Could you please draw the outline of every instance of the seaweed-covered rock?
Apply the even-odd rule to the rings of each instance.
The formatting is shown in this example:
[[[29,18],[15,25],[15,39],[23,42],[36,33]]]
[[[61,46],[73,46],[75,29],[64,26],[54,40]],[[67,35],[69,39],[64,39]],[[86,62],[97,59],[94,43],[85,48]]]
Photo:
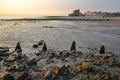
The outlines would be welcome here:
[[[14,62],[16,59],[16,55],[10,55],[6,60],[6,62]]]
[[[31,59],[33,60],[27,61],[27,65],[30,66],[38,65],[37,64],[37,60],[35,59]]]
[[[93,69],[93,67],[91,63],[84,61],[82,63],[82,69],[86,71],[92,71]]]
[[[0,47],[0,53],[2,53],[9,52],[9,48],[7,47]]]
[[[93,58],[94,58],[94,54],[90,53],[85,56],[90,59]]]
[[[52,78],[53,73],[52,70],[47,70],[44,75],[45,80],[48,79],[49,80],[50,79],[51,80]]]
[[[19,66],[18,64],[17,71],[24,71],[26,68],[25,64],[20,64]]]
[[[22,71],[24,72],[21,72],[17,75],[15,80],[33,80],[33,79],[27,71]]]
[[[6,74],[3,78],[3,80],[15,80],[14,77],[9,74]]]
[[[8,67],[7,66],[6,71],[11,72],[16,72],[16,66],[10,66],[12,67]]]

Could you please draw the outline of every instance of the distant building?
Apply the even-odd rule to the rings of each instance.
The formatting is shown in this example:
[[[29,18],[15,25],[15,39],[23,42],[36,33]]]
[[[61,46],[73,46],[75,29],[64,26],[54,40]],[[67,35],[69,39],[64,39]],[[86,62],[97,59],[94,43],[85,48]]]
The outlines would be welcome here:
[[[100,12],[102,11],[98,12],[92,12],[95,14],[92,16],[103,16],[104,12]]]
[[[120,12],[112,12],[114,13],[106,12],[98,11],[100,12],[93,11],[95,12],[88,11],[83,14],[81,13],[79,9],[77,9],[75,10],[71,13],[70,12],[69,16],[91,16],[104,17],[102,18],[107,17],[120,17]]]
[[[73,13],[70,13],[69,16],[83,16],[83,15],[80,11],[79,9],[75,10],[74,9]]]
[[[120,17],[120,12],[116,12],[112,13],[106,12],[105,15],[107,17]]]
[[[103,14],[103,12],[94,12],[88,11],[83,14],[86,16],[102,16]]]
[[[93,16],[94,14],[92,13],[94,12],[88,11],[84,13],[86,17],[87,16]]]

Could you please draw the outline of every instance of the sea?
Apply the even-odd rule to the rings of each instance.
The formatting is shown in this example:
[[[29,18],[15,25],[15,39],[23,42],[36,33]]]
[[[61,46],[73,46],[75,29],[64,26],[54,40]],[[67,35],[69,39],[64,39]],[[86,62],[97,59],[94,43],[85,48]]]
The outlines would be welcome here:
[[[32,48],[34,44],[38,44],[39,41],[44,40],[46,43],[48,49],[52,49],[57,51],[62,50],[70,50],[70,49],[72,42],[72,41],[76,41],[76,45],[77,51],[83,51],[84,53],[88,53],[91,51],[87,49],[89,47],[95,49],[93,48],[97,48],[97,51],[99,51],[100,46],[103,45],[105,46],[106,52],[112,52],[112,53],[120,55],[120,22],[118,19],[117,21],[113,20],[111,21],[87,20],[83,18],[73,17],[55,17],[50,16],[52,17],[47,16],[49,17],[45,17],[21,18],[0,18],[0,47],[8,47],[13,48],[12,50],[14,50],[15,45],[16,47],[17,42],[20,42],[20,44],[24,54],[35,53],[40,52],[38,51],[42,49],[42,46],[40,46],[36,49]]]

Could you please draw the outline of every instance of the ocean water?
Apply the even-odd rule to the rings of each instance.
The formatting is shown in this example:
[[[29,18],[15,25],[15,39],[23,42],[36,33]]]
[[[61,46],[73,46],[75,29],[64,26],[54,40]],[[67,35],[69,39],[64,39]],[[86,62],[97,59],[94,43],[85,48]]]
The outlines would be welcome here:
[[[0,46],[2,46],[15,47],[17,42],[20,42],[23,52],[24,53],[33,53],[37,52],[42,49],[40,48],[43,46],[41,46],[37,49],[32,48],[33,43],[34,44],[37,44],[40,40],[44,40],[46,42],[47,46],[49,49],[60,50],[70,50],[71,45],[72,41],[76,41],[77,50],[80,51],[87,53],[90,51],[84,48],[79,48],[79,46],[84,47],[88,47],[95,48],[100,49],[98,48],[102,45],[105,45],[107,53],[108,52],[112,52],[116,54],[120,54],[120,21],[74,21],[56,20],[19,20],[7,21],[0,20]]]

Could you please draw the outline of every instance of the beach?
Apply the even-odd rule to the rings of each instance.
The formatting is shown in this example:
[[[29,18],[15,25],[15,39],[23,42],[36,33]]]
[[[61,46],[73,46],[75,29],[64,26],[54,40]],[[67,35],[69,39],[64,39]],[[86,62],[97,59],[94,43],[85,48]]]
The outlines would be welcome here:
[[[26,80],[48,80],[81,80],[93,80],[97,79],[97,80],[101,79],[112,80],[119,80],[120,78],[119,74],[120,70],[119,66],[120,60],[119,61],[120,55],[120,20],[115,18],[102,20],[96,19],[88,19],[87,22],[85,18],[81,20],[81,18],[77,20],[69,19],[71,20],[57,19],[58,20],[52,18],[46,19],[40,19],[9,19],[0,20],[0,42],[1,52],[0,57],[1,63],[0,68],[1,66],[0,74],[1,74],[0,78],[4,78],[3,77],[7,72],[17,80],[23,80],[24,77],[29,79]],[[99,53],[100,48],[103,44],[105,47],[105,53]],[[38,45],[39,44],[37,43],[42,40],[44,41]],[[71,48],[71,44],[73,44],[73,49]],[[16,46],[17,43],[17,48]]]
[[[78,48],[80,46],[87,47],[91,47],[98,48],[102,45],[105,45],[107,49],[107,51],[110,51],[116,54],[119,54],[120,50],[119,45],[120,47],[120,21],[115,19],[116,20],[110,21],[84,21],[78,20],[80,21],[76,21],[70,20],[72,21],[56,20],[22,20],[4,21],[0,21],[0,46],[6,46],[15,47],[16,42],[20,42],[24,53],[33,52],[34,52],[34,49],[31,48],[33,44],[40,41],[40,40],[44,40],[49,48],[51,49],[60,50],[69,50],[71,42],[74,41],[76,41],[77,42],[77,50],[82,50]],[[83,50],[84,52],[84,49]]]

